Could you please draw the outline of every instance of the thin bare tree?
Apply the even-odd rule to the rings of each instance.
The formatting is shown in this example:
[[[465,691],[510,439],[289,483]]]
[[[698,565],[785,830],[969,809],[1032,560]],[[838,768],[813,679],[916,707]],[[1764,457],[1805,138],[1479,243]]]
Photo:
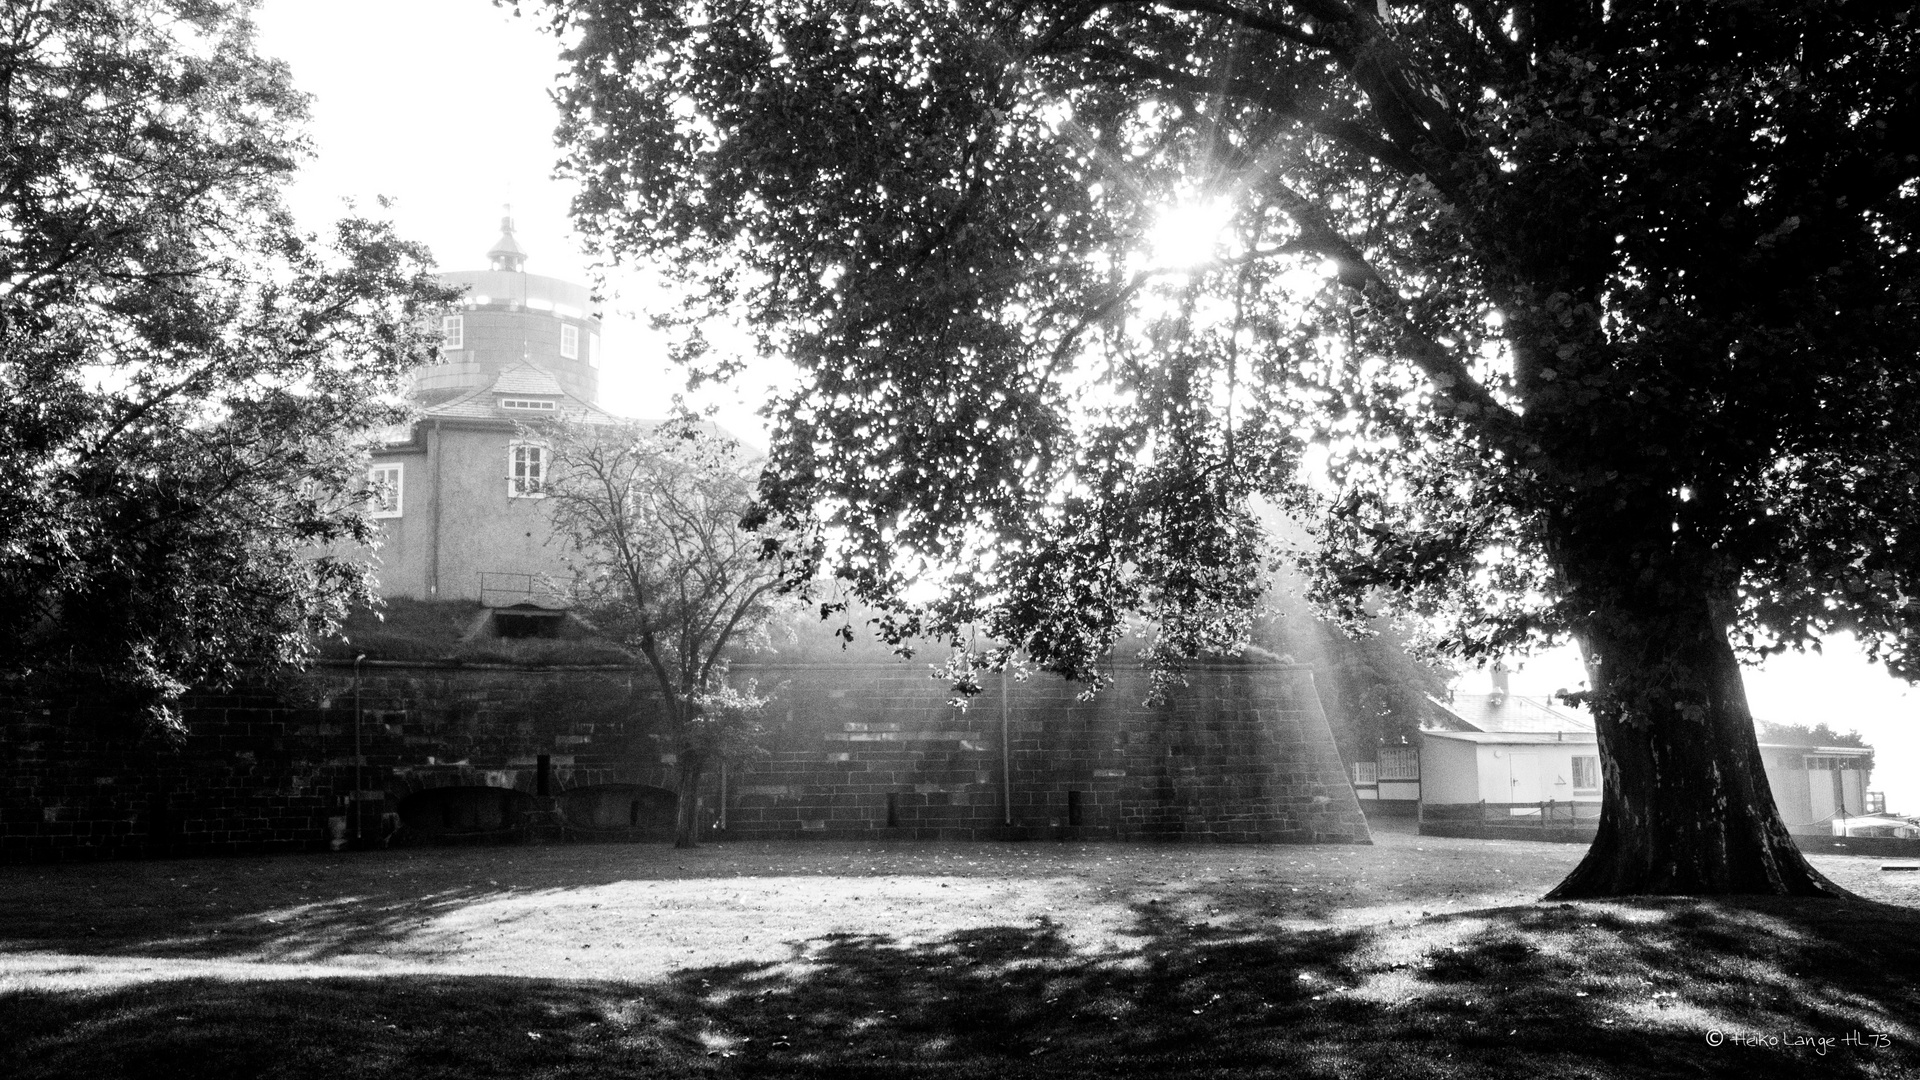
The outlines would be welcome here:
[[[751,685],[728,686],[729,649],[763,639],[776,610],[779,563],[762,557],[767,541],[746,524],[754,506],[748,463],[738,444],[693,420],[674,420],[661,425],[557,423],[538,429],[552,450],[553,470],[544,492],[556,536],[571,546],[576,611],[629,650],[658,686],[680,781],[675,846],[696,845],[699,782],[711,764],[753,750],[762,700]]]

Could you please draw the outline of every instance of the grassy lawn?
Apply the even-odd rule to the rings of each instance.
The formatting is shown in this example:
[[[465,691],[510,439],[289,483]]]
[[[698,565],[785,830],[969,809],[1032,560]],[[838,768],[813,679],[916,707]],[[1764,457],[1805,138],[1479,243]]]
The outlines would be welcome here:
[[[0,1075],[11,1078],[224,1077],[1146,1076],[1430,1077],[1909,1076],[1920,1070],[1920,874],[1882,873],[1880,859],[1820,856],[1815,863],[1865,902],[1659,900],[1568,904],[1535,902],[1582,854],[1577,846],[1429,838],[1382,830],[1373,848],[1080,845],[733,843],[683,853],[652,845],[471,848],[302,857],[0,868]]]

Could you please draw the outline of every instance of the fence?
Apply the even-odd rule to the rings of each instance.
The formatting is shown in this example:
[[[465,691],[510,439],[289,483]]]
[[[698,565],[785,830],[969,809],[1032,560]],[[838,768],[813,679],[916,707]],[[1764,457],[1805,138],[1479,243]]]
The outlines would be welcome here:
[[[1509,803],[1421,804],[1419,808],[1418,832],[1422,835],[1462,838],[1524,840],[1572,843],[1586,843],[1592,840],[1597,829],[1600,803],[1547,800],[1527,803]]]
[[[1542,828],[1580,826],[1597,822],[1600,814],[1600,803],[1547,800],[1527,803],[1499,803],[1483,801],[1475,803],[1449,804],[1421,803],[1420,818],[1422,822],[1484,823],[1518,827],[1535,826]]]
[[[1377,778],[1381,781],[1417,781],[1421,779],[1418,749],[1413,747],[1382,747],[1377,752]]]
[[[1421,776],[1418,749],[1413,747],[1381,747],[1376,752],[1377,761],[1353,761],[1350,766],[1353,782],[1357,785],[1368,786],[1380,783],[1420,782]]]

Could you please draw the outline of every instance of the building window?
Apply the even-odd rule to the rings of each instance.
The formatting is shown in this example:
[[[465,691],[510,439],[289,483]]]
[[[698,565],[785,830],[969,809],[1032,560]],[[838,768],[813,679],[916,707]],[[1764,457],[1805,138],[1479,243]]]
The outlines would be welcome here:
[[[459,350],[464,348],[464,317],[456,314],[442,317],[442,349],[447,350]]]
[[[572,325],[563,324],[561,328],[561,339],[560,350],[562,357],[570,359],[577,359],[579,352],[579,329]]]
[[[1597,790],[1600,786],[1598,756],[1576,756],[1572,758],[1573,786],[1576,790]]]
[[[588,363],[593,369],[598,369],[600,365],[600,335],[596,332],[590,332],[588,340]]]
[[[548,400],[513,398],[502,398],[499,403],[501,408],[508,409],[543,411],[553,411],[556,407],[555,402]]]
[[[1352,763],[1353,781],[1356,785],[1373,785],[1377,783],[1376,762],[1357,761]]]
[[[546,474],[547,458],[547,449],[540,444],[518,443],[510,447],[508,493],[511,498],[541,498]]]
[[[1415,747],[1382,747],[1377,752],[1377,776],[1380,781],[1416,781],[1420,778],[1418,752]]]
[[[401,516],[403,492],[402,465],[395,463],[375,465],[369,470],[370,506],[371,516],[377,518],[396,518]]]

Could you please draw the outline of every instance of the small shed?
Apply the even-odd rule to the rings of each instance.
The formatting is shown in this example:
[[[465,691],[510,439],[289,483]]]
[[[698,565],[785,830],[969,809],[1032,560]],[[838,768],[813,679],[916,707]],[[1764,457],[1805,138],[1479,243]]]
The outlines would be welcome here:
[[[1833,832],[1837,819],[1864,817],[1867,812],[1867,792],[1873,755],[1871,748],[1761,743],[1759,749],[1778,810],[1789,831],[1805,834],[1827,835]]]
[[[1597,816],[1601,798],[1601,778],[1596,736],[1590,731],[1521,732],[1429,731],[1421,732],[1422,798],[1428,804],[1511,804],[1514,816],[1536,815],[1538,804],[1550,802],[1573,807],[1573,817]]]

